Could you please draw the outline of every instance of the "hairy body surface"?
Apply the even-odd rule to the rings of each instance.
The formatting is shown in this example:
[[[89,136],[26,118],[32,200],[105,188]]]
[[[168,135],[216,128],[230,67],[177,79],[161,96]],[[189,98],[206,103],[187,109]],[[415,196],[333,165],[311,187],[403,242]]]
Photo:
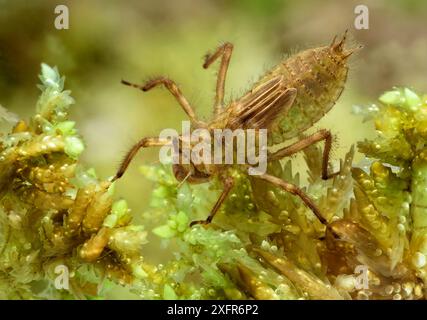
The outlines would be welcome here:
[[[342,92],[346,81],[348,70],[347,59],[355,50],[344,48],[346,33],[341,41],[337,42],[335,37],[331,45],[305,50],[290,57],[269,71],[245,94],[240,98],[224,106],[224,95],[225,79],[233,48],[232,44],[226,43],[219,47],[213,54],[207,55],[203,67],[208,68],[216,59],[221,58],[220,67],[217,80],[213,119],[207,123],[197,118],[190,104],[173,81],[167,78],[161,77],[149,81],[144,85],[138,85],[122,80],[124,84],[147,91],[156,86],[163,85],[172,93],[189,117],[194,128],[204,128],[211,132],[215,129],[256,129],[268,129],[269,144],[278,144],[295,137],[312,126],[330,110]],[[192,223],[209,223],[233,187],[233,181],[229,168],[237,165],[199,164],[173,164],[173,170],[177,180],[192,183],[205,182],[216,176],[223,182],[224,189],[207,220]],[[268,161],[278,160],[296,153],[315,143],[325,140],[322,176],[326,180],[329,176],[327,171],[332,141],[332,134],[326,130],[319,131],[273,153],[268,153]],[[269,182],[299,197],[314,213],[323,224],[327,222],[312,200],[297,186],[265,173],[255,177]],[[171,144],[170,140],[155,138],[142,138],[127,154],[115,176],[114,181],[123,175],[135,154],[141,148]],[[251,170],[251,166],[247,164],[237,166],[244,171]],[[182,135],[179,140],[180,149],[184,141]]]

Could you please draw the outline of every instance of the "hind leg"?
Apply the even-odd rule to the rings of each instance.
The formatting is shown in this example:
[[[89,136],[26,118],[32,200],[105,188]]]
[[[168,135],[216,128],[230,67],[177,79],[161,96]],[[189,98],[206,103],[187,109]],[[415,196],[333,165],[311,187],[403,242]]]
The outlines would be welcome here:
[[[327,222],[316,205],[310,197],[301,189],[297,186],[272,175],[266,174],[260,175],[254,175],[253,178],[258,178],[271,183],[276,186],[290,193],[299,197],[304,203],[316,216],[322,224],[327,225]]]
[[[281,149],[270,155],[268,157],[269,160],[279,160],[285,157],[290,156],[316,143],[321,141],[325,141],[325,146],[323,151],[322,164],[322,179],[326,180],[339,173],[328,174],[329,158],[332,145],[332,135],[330,131],[322,129],[317,132],[294,143]]]

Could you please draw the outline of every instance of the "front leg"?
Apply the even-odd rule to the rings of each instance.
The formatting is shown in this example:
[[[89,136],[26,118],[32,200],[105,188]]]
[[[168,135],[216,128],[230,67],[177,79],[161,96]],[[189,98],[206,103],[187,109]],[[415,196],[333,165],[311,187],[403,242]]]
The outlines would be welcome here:
[[[207,219],[205,220],[200,220],[191,222],[190,227],[196,224],[201,224],[205,225],[210,224],[213,218],[227,197],[234,185],[234,179],[231,177],[226,177],[223,182],[224,186],[224,188],[220,196],[211,211]]]
[[[285,157],[290,156],[314,144],[323,140],[325,141],[325,146],[323,151],[322,164],[322,179],[326,180],[339,173],[339,172],[332,174],[328,174],[329,158],[332,145],[332,133],[328,130],[323,129],[294,143],[279,150],[272,154],[267,157],[269,161],[279,160]]]
[[[143,85],[137,84],[132,83],[125,80],[121,80],[122,84],[139,89],[145,92],[150,90],[155,87],[162,85],[173,95],[184,111],[188,116],[193,124],[194,124],[198,127],[204,127],[205,125],[202,121],[198,120],[194,111],[194,110],[177,85],[174,81],[168,78],[164,77],[159,77],[149,81]]]
[[[117,180],[117,179],[121,178],[126,171],[130,163],[137,153],[141,148],[145,148],[159,146],[164,146],[171,143],[168,139],[161,139],[157,137],[146,137],[137,142],[133,147],[129,150],[124,159],[121,163],[119,168],[116,173],[116,174],[112,180],[113,181]]]

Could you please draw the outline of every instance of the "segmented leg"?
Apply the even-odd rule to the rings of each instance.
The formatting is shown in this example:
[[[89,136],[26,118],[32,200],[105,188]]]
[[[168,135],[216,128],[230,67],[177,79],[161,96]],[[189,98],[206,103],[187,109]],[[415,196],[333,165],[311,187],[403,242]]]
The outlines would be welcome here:
[[[118,179],[123,176],[129,165],[132,160],[140,148],[144,148],[158,146],[163,146],[169,143],[170,143],[170,141],[166,139],[161,139],[157,137],[147,137],[142,139],[138,142],[129,150],[121,164],[117,172],[112,181],[114,181]]]
[[[226,74],[228,69],[233,47],[232,43],[227,42],[222,45],[216,49],[216,51],[212,54],[208,54],[205,59],[203,66],[203,68],[207,68],[222,55],[220,66],[218,73],[216,89],[216,93],[214,105],[214,114],[216,115],[220,113],[224,105],[224,95]]]
[[[283,148],[268,156],[269,161],[272,160],[278,160],[283,158],[294,154],[320,141],[325,140],[325,146],[323,151],[322,166],[322,179],[326,180],[338,173],[328,175],[329,157],[332,145],[332,136],[330,131],[323,129],[319,131],[290,145]]]
[[[196,224],[202,224],[206,225],[210,223],[221,206],[223,202],[224,202],[232,188],[234,184],[234,181],[232,177],[227,177],[224,181],[224,188],[220,196],[211,211],[207,219],[206,220],[202,220],[196,221],[191,222],[190,227]]]
[[[302,200],[306,206],[312,210],[312,211],[320,221],[322,224],[327,225],[327,222],[316,205],[310,197],[297,186],[293,184],[287,182],[277,177],[267,174],[253,176],[254,178],[258,178],[271,183],[294,195],[298,196]]]
[[[203,122],[198,120],[192,107],[188,101],[182,93],[176,83],[170,79],[165,77],[158,77],[160,78],[153,79],[149,81],[143,85],[134,84],[124,80],[120,81],[124,84],[141,90],[145,92],[155,87],[160,85],[164,85],[169,91],[173,95],[194,124],[199,127],[204,126]]]

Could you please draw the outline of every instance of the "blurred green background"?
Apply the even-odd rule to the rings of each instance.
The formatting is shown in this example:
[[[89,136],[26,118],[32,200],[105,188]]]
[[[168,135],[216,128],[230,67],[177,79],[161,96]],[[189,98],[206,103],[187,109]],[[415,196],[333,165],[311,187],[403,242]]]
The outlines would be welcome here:
[[[187,118],[167,90],[154,90],[146,94],[120,84],[121,78],[139,83],[154,75],[167,75],[179,83],[182,90],[201,116],[207,117],[211,114],[217,65],[206,71],[202,69],[203,56],[208,50],[212,50],[222,41],[231,41],[235,46],[226,84],[226,97],[239,96],[264,72],[277,63],[288,54],[304,48],[329,44],[334,35],[340,35],[348,28],[353,39],[350,43],[364,45],[364,49],[352,58],[350,75],[344,94],[334,109],[315,126],[331,129],[338,139],[333,157],[335,161],[354,143],[372,134],[371,129],[362,123],[362,118],[351,114],[352,105],[370,103],[385,90],[401,85],[409,86],[420,92],[427,92],[427,39],[426,34],[427,0],[390,0],[362,1],[370,9],[369,30],[355,30],[354,25],[356,1],[223,0],[219,1],[190,0],[162,1],[141,0],[113,1],[104,0],[70,1],[46,1],[0,0],[0,104],[24,118],[31,116],[39,92],[36,86],[41,61],[57,66],[62,74],[66,75],[66,87],[71,89],[77,104],[72,108],[72,116],[85,140],[87,147],[83,157],[86,164],[95,168],[100,177],[105,178],[114,174],[122,157],[129,147],[141,137],[156,136],[165,127],[180,129],[181,121]],[[118,196],[126,197],[137,218],[147,208],[151,185],[138,172],[139,165],[157,162],[157,150],[143,150],[132,164],[130,170],[117,185]],[[60,4],[68,5],[70,15],[70,28],[66,30],[55,30],[55,7]]]

